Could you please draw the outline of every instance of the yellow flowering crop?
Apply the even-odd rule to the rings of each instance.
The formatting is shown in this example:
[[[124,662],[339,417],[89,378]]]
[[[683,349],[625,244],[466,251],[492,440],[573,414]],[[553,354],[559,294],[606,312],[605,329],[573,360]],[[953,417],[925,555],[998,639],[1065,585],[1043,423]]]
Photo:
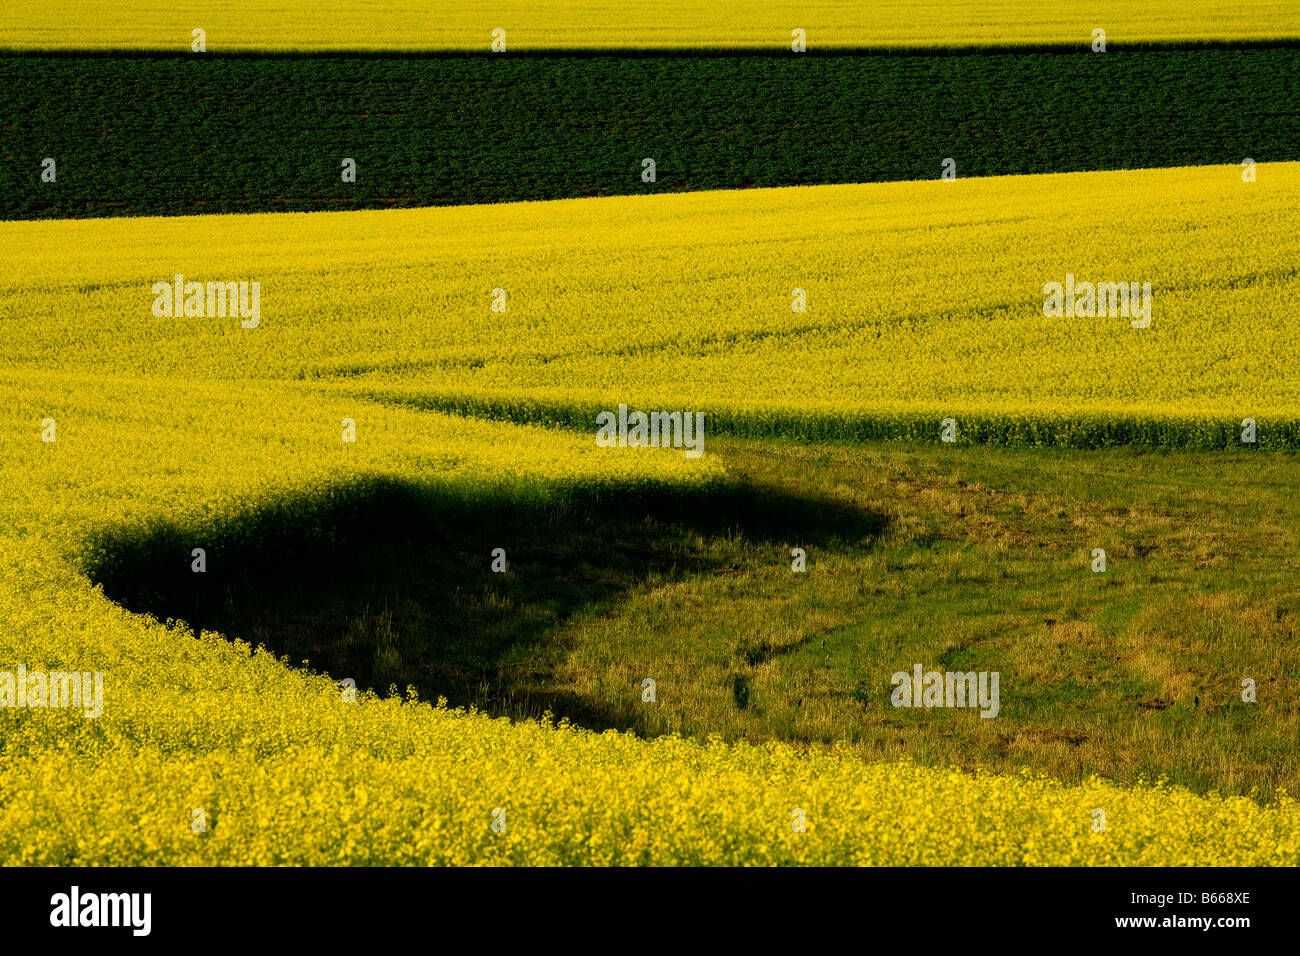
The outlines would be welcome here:
[[[668,0],[652,4],[509,0],[429,3],[424,0],[378,0],[370,3],[288,0],[270,4],[256,0],[191,0],[179,4],[154,0],[10,0],[0,8],[0,48],[133,48],[189,50],[194,27],[206,30],[208,50],[431,49],[488,50],[493,29],[506,30],[507,50],[598,47],[635,48],[757,47],[789,50],[793,29],[805,29],[809,47],[1090,43],[1093,29],[1105,29],[1111,42],[1276,38],[1300,36],[1300,9],[1285,0],[1261,0],[1248,6],[1226,0],[1157,0],[1136,5],[1125,0],[1062,0],[1047,7],[1027,0],[979,0],[962,4],[938,0],[824,0],[757,3]]]
[[[1234,168],[782,190],[391,212],[0,224],[0,304],[6,347],[0,394],[0,669],[102,671],[104,712],[0,708],[0,862],[28,864],[531,863],[1295,864],[1300,861],[1300,807],[1286,795],[1222,799],[1149,784],[1131,788],[865,763],[847,751],[657,739],[506,720],[365,694],[349,703],[335,681],[235,643],[126,612],[87,580],[84,550],[99,532],[165,521],[200,530],[269,501],[320,502],[376,476],[473,495],[489,488],[545,499],[582,484],[623,492],[651,486],[687,494],[724,478],[716,460],[669,449],[598,449],[588,433],[454,416],[418,407],[430,399],[509,400],[541,423],[559,401],[717,409],[789,423],[808,411],[902,410],[923,401],[960,409],[1100,407],[1174,414],[1258,407],[1280,415],[1296,409],[1295,348],[1296,165],[1260,166],[1258,183],[1243,184]],[[1067,269],[1149,277],[1163,290],[1151,329],[1044,318],[1038,286]],[[155,285],[179,273],[199,280],[261,282],[261,323],[244,329],[237,317],[155,316]],[[1070,230],[1048,230],[1046,209],[1075,204]],[[792,286],[808,290],[808,312],[790,311]],[[1143,243],[1126,244],[1122,226],[1142,221]]]
[[[1258,165],[1256,182],[1244,182],[1239,166],[971,179],[724,192],[392,211],[0,224],[0,311],[17,316],[6,343],[11,365],[37,371],[53,366],[117,373],[299,379],[357,394],[534,421],[590,424],[596,411],[619,405],[704,410],[713,429],[807,437],[937,439],[941,418],[955,417],[959,440],[1081,444],[1235,442],[1242,418],[1257,420],[1260,446],[1300,445],[1300,330],[1292,319],[1300,303],[1294,223],[1300,219],[1300,163]],[[246,333],[235,319],[152,318],[150,285],[180,272],[195,280],[261,280],[263,327]],[[1135,329],[1127,316],[1045,316],[1044,286],[1070,277],[1089,282],[1150,283],[1151,325]],[[60,273],[48,270],[50,250],[59,250]],[[793,310],[800,289],[806,311]]]

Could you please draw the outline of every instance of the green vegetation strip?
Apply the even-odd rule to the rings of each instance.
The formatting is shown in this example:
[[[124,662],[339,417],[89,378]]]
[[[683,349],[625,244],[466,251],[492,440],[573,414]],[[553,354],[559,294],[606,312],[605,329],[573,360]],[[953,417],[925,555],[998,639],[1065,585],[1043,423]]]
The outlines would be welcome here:
[[[951,416],[956,425],[955,444],[972,445],[1090,448],[1126,446],[1155,449],[1183,449],[1292,450],[1300,448],[1300,421],[1290,416],[1257,416],[1254,442],[1243,442],[1245,416],[1182,416],[1159,414],[1027,410],[1023,413],[927,411],[802,411],[794,409],[716,409],[705,406],[707,434],[756,439],[786,439],[815,442],[943,444],[941,422]],[[358,388],[358,397],[428,410],[510,422],[564,428],[595,435],[597,415],[609,404],[554,401],[526,397],[438,394],[390,388]]]
[[[692,56],[372,57],[0,56],[0,216],[22,218],[350,209],[493,202],[672,191],[938,178],[944,158],[954,158],[959,177],[1300,159],[1300,48],[1202,48],[1092,52],[1007,52],[982,55]],[[357,182],[343,182],[343,158],[356,160]],[[41,181],[44,159],[56,160],[56,181]],[[656,162],[656,182],[642,181],[643,159]]]

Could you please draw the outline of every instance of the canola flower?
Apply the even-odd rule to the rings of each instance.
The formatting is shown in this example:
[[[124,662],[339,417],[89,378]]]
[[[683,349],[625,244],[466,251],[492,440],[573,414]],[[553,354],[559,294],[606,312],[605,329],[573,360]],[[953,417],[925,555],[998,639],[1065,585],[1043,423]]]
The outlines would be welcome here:
[[[345,700],[335,676],[313,674],[240,643],[130,613],[109,601],[85,572],[95,536],[167,522],[198,535],[271,500],[310,509],[377,475],[472,496],[490,489],[545,500],[578,486],[689,492],[725,479],[717,460],[668,449],[597,449],[593,438],[540,425],[565,381],[592,402],[620,395],[702,396],[739,414],[849,403],[860,368],[908,398],[926,366],[854,364],[844,338],[807,336],[830,380],[817,394],[774,390],[802,323],[851,326],[847,319],[753,305],[756,276],[782,300],[791,263],[873,316],[859,327],[884,335],[946,335],[938,321],[897,320],[899,296],[921,293],[921,273],[903,269],[903,252],[922,257],[924,241],[886,239],[908,202],[921,208],[919,234],[949,238],[925,262],[949,269],[952,296],[983,269],[1009,275],[1027,246],[1011,222],[978,239],[988,202],[1027,186],[993,182],[808,190],[407,212],[8,224],[0,227],[0,294],[7,350],[0,395],[0,669],[103,672],[104,714],[91,720],[73,709],[0,708],[0,861],[10,864],[871,864],[1294,865],[1300,861],[1300,807],[1285,794],[1222,798],[1152,784],[1124,787],[1098,780],[1071,787],[1037,776],[970,775],[903,764],[866,764],[847,750],[634,737],[529,721],[515,723],[399,698]],[[1219,262],[1218,281],[1267,345],[1287,340],[1284,305],[1295,289],[1284,243],[1258,283],[1237,281],[1251,262],[1211,257],[1248,222],[1265,245],[1294,200],[1292,167],[1262,167],[1264,190],[1230,195],[1218,169],[1117,175],[1115,195],[1137,202],[1154,183],[1186,185],[1185,210],[1167,196],[1142,208],[1164,226],[1141,255],[1159,263],[1190,217],[1202,216],[1204,256],[1185,246],[1190,270]],[[156,318],[149,289],[179,263],[188,276],[263,282],[262,324],[242,330],[238,318]],[[469,395],[521,394],[540,424],[495,423],[419,408],[417,400],[451,387]],[[1211,408],[1252,395],[1253,383],[1233,365],[1202,398]],[[1203,345],[1171,318],[1164,361],[1176,371]],[[1111,211],[1056,251],[1117,255],[1100,231]],[[859,290],[864,269],[899,277],[891,298]],[[963,312],[968,332],[1002,314],[994,295]],[[1293,383],[1282,366],[1271,386],[1285,412]],[[979,265],[952,254],[952,240],[982,252]],[[812,234],[799,217],[840,210]],[[492,288],[508,288],[507,312],[490,311]],[[1208,335],[1213,321],[1189,310],[1183,321]],[[1182,383],[1167,381],[1163,400],[1176,407]],[[757,234],[772,239],[761,251],[736,241]],[[344,418],[355,422],[356,442],[341,441]],[[1043,186],[1058,193],[1075,188],[1067,176]],[[1039,320],[1015,318],[1025,341]],[[1116,344],[1108,358],[1142,365]],[[1080,350],[1043,373],[1061,375]],[[1095,810],[1105,811],[1106,831],[1093,832]]]
[[[287,0],[269,4],[255,0],[192,0],[179,6],[148,0],[76,0],[76,16],[56,16],[60,6],[37,0],[11,0],[0,9],[0,48],[155,49],[190,50],[192,28],[205,28],[209,50],[435,49],[488,50],[494,29],[506,30],[506,50],[573,48],[709,48],[732,47],[790,49],[793,28],[805,29],[809,46],[955,46],[1048,43],[1088,45],[1094,29],[1105,29],[1111,42],[1261,39],[1300,36],[1300,10],[1284,0],[1257,0],[1244,17],[1240,4],[1222,0],[1158,0],[1137,5],[1121,0],[1059,0],[1048,9],[1025,0],[985,0],[956,4],[939,0],[882,0],[869,4],[845,0],[787,1],[757,4],[671,0],[643,6],[558,0],[539,3],[510,0],[432,4],[418,0],[379,0],[369,3]]]

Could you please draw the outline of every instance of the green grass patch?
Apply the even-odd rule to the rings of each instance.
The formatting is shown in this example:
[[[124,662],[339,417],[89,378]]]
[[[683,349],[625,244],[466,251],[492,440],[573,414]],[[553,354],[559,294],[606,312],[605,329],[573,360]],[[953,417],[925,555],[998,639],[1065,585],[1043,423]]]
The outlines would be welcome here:
[[[717,438],[712,445],[731,471],[731,484],[687,495],[572,491],[545,499],[487,494],[462,499],[424,487],[381,482],[340,489],[319,504],[257,510],[225,527],[122,529],[92,549],[91,575],[125,606],[263,644],[280,655],[381,690],[390,685],[516,718],[551,712],[597,728],[817,744],[847,739],[871,760],[907,755],[926,764],[1013,771],[1029,766],[1075,782],[1095,773],[1123,782],[1162,776],[1194,790],[1245,793],[1300,786],[1294,743],[1300,733],[1299,576],[1300,500],[1292,493],[1300,468],[1295,455],[1193,452],[817,445]],[[975,710],[899,709],[890,705],[891,674],[924,668],[1000,673],[1000,715],[986,720]],[[189,572],[189,549],[200,537],[211,549],[207,574]],[[506,549],[508,571],[489,570],[493,547]],[[792,571],[793,548],[807,550],[807,572]],[[1107,551],[1106,572],[1090,569],[1095,547]],[[1241,700],[1245,677],[1256,681],[1257,703]],[[656,701],[642,700],[644,678],[656,681]]]

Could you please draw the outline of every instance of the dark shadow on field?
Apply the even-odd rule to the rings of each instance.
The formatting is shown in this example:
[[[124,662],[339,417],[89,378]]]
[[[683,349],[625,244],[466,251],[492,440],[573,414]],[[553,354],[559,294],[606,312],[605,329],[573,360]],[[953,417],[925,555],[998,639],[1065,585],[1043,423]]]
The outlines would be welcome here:
[[[560,689],[549,675],[564,653],[559,627],[576,615],[597,614],[643,583],[733,571],[747,547],[771,548],[771,562],[789,562],[789,547],[854,548],[880,534],[884,517],[835,502],[795,497],[771,488],[739,483],[688,493],[658,489],[571,489],[548,499],[499,491],[456,492],[384,479],[335,488],[316,499],[286,499],[201,530],[167,524],[108,533],[91,546],[86,570],[110,598],[130,610],[239,638],[363,688],[415,687],[423,700],[437,699],[516,717],[551,713],[593,728],[629,728],[635,715]],[[206,549],[206,572],[192,571],[194,548]],[[506,572],[492,572],[492,551],[505,549]]]

